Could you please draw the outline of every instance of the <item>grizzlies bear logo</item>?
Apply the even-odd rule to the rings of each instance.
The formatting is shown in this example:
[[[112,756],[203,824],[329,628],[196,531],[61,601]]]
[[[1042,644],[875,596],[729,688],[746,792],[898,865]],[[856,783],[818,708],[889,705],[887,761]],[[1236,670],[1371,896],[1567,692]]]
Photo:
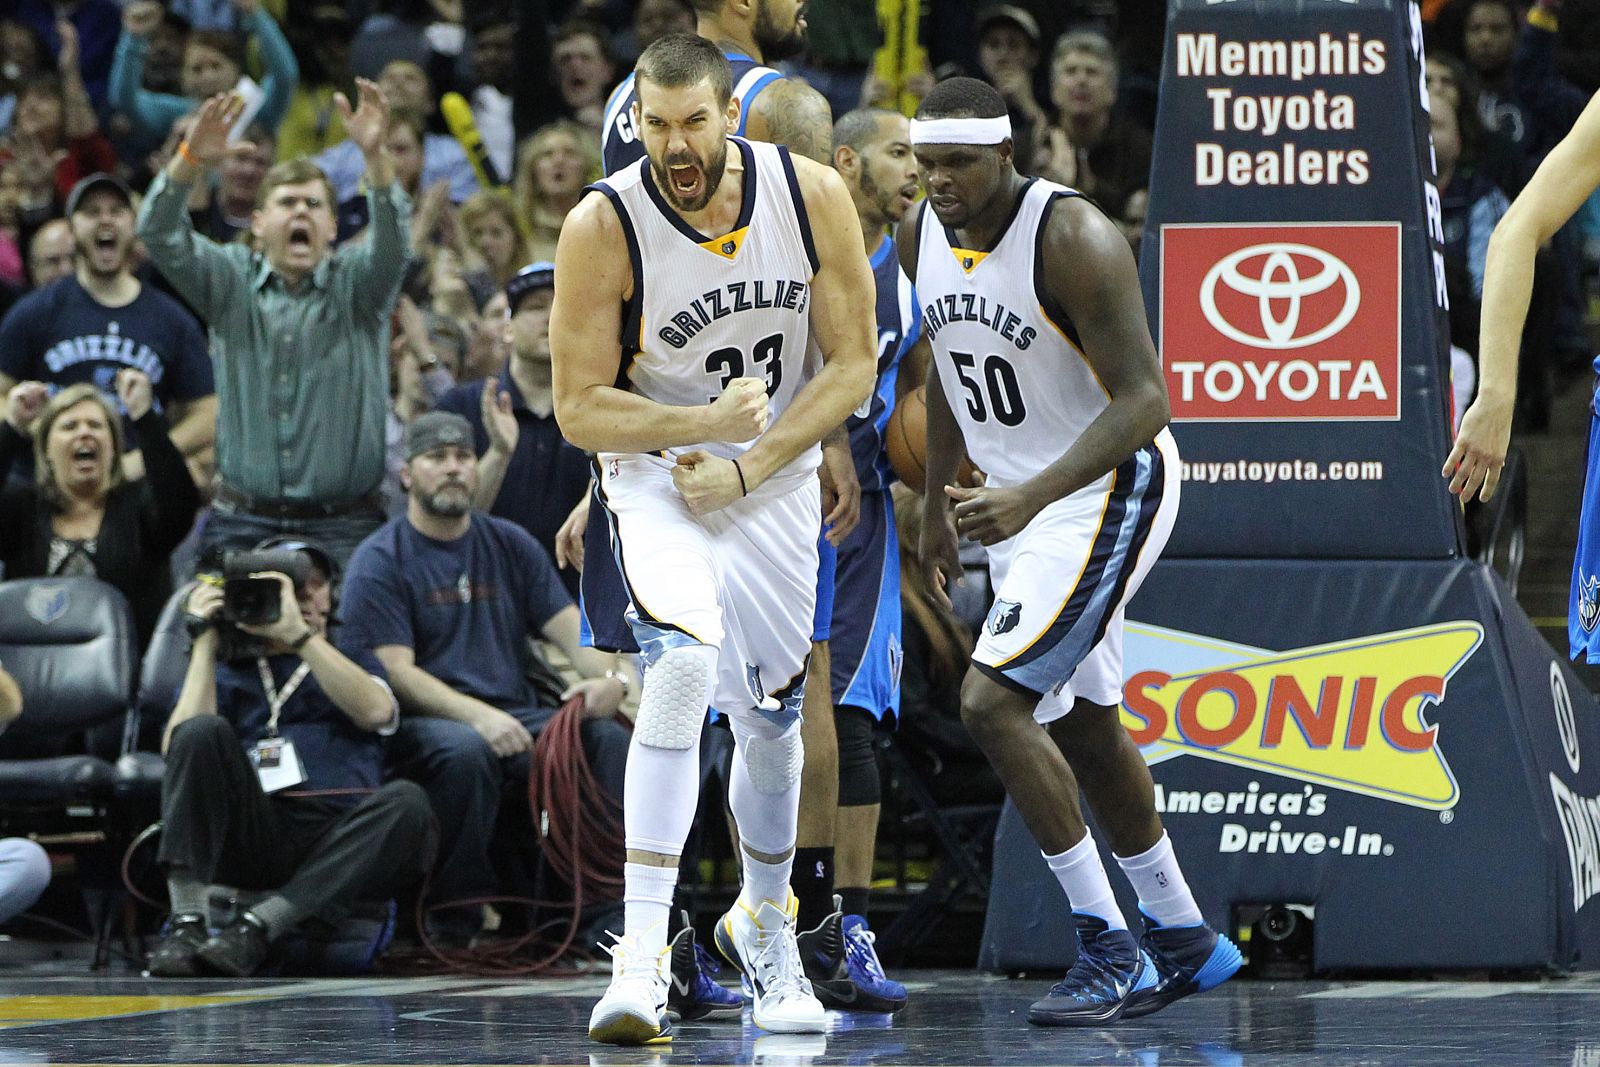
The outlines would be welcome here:
[[[997,599],[991,612],[988,623],[989,632],[994,636],[1001,636],[1013,630],[1020,621],[1021,606],[1019,602],[1002,599]]]

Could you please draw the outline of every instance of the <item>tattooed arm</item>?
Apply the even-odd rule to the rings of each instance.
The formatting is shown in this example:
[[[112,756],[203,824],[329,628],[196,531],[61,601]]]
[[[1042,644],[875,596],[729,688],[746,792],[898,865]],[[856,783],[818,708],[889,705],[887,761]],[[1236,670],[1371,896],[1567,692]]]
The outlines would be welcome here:
[[[831,166],[832,138],[832,116],[828,101],[816,90],[789,77],[774,81],[756,96],[746,128],[749,139],[785,145],[794,153]]]

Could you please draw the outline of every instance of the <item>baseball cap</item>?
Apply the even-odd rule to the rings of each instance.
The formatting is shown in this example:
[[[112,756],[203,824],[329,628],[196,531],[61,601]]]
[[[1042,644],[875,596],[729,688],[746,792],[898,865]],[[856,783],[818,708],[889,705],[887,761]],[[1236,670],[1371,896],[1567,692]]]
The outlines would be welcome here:
[[[453,412],[433,411],[421,415],[408,426],[405,441],[407,462],[419,455],[449,446],[462,446],[475,452],[475,440],[471,424],[462,416]]]
[[[515,314],[520,299],[532,292],[546,288],[553,289],[555,284],[555,265],[548,261],[538,261],[525,266],[506,284],[505,291],[507,297],[509,313]]]
[[[1021,30],[1035,46],[1041,42],[1041,32],[1034,16],[1026,10],[1013,4],[997,4],[986,8],[979,14],[976,25],[977,32],[981,36],[991,25],[1002,21],[1011,23]]]
[[[126,183],[111,174],[100,172],[87,176],[76,183],[68,195],[65,206],[65,214],[69,217],[76,213],[82,201],[90,192],[103,188],[113,190],[130,208],[133,203],[132,193]]]

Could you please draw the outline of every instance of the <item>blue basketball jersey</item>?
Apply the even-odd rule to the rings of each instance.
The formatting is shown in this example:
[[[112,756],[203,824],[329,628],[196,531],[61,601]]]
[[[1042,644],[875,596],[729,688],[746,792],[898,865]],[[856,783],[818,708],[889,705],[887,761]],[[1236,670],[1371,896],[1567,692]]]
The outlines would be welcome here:
[[[875,389],[846,422],[862,492],[888,489],[894,477],[884,448],[887,425],[895,405],[900,364],[903,357],[921,338],[922,315],[912,283],[900,266],[893,239],[885,235],[870,259],[876,287],[877,356],[877,383]]]
[[[632,72],[613,92],[607,103],[602,134],[603,167],[608,176],[643,158],[646,154],[632,115],[633,105],[638,98],[634,90],[634,76]],[[746,132],[749,109],[761,91],[774,81],[784,76],[779,71],[762,65],[751,57],[739,53],[725,52],[733,71],[733,97],[740,102],[740,114],[736,134],[743,136]]]

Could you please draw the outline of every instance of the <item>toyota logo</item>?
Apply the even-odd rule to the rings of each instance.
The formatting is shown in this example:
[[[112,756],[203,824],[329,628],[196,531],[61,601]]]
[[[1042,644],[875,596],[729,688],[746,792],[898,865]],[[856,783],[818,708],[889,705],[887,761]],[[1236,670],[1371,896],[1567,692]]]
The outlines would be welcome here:
[[[1257,348],[1277,350],[1304,348],[1337,335],[1354,317],[1360,305],[1360,287],[1352,269],[1341,260],[1323,249],[1303,244],[1278,242],[1250,246],[1231,253],[1213,265],[1201,283],[1200,302],[1206,319],[1217,331],[1234,341]],[[1333,319],[1308,333],[1300,333],[1303,299],[1332,290],[1337,285],[1343,285],[1344,303]],[[1216,304],[1219,283],[1229,290],[1258,300],[1260,333],[1251,332],[1228,320]],[[1300,262],[1306,258],[1318,265],[1315,273],[1302,278]],[[1240,269],[1249,260],[1262,260],[1252,277]],[[1276,315],[1272,301],[1288,301],[1281,318]]]

